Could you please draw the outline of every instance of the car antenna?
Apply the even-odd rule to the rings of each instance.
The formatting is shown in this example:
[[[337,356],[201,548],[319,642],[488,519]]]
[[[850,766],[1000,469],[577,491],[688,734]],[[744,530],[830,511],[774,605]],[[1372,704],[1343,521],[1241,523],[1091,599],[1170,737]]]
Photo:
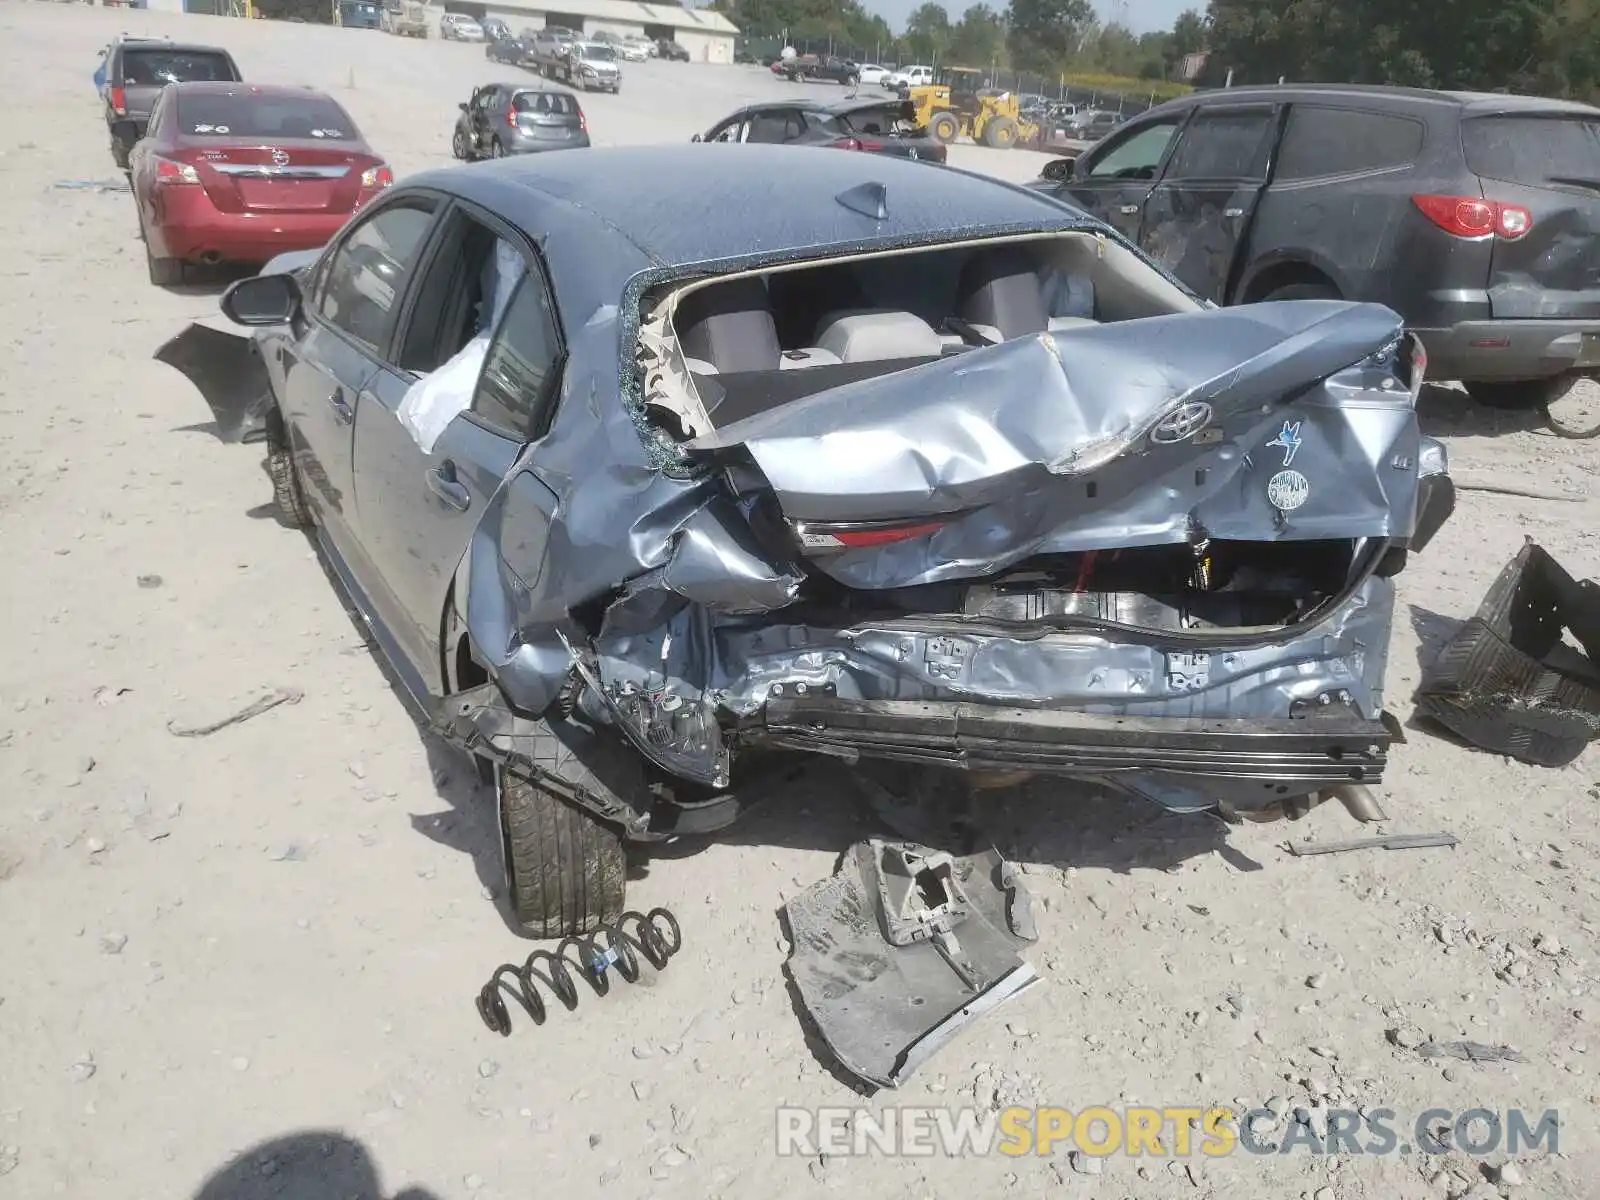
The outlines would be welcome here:
[[[886,191],[885,185],[879,182],[868,182],[842,192],[836,196],[836,201],[849,210],[879,221],[887,219],[888,215]]]

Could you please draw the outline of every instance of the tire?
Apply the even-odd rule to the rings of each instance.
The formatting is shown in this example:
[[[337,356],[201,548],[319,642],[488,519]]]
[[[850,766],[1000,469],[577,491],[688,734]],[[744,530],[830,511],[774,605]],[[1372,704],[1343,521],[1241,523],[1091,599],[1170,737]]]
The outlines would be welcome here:
[[[1289,300],[1320,299],[1341,299],[1341,294],[1332,284],[1309,282],[1301,282],[1281,286],[1267,293],[1260,298],[1262,302]]]
[[[470,148],[468,144],[463,130],[458,127],[453,133],[452,142],[452,157],[464,161],[469,161]]]
[[[929,122],[928,129],[930,136],[942,144],[948,145],[956,140],[960,133],[960,123],[954,114],[949,112],[941,112],[934,115]]]
[[[267,470],[272,482],[275,506],[282,522],[290,528],[306,530],[314,527],[315,519],[306,496],[301,476],[290,449],[281,414],[274,408],[267,417]]]
[[[849,87],[856,87],[860,85],[860,80],[859,75],[852,74],[847,76],[844,81],[844,84]]]
[[[183,285],[187,276],[186,266],[182,260],[171,258],[157,258],[152,253],[146,240],[147,267],[151,284],[160,287],[169,287]]]
[[[602,924],[614,925],[625,908],[626,858],[620,835],[588,813],[559,798],[532,781],[496,771],[508,899],[515,922],[529,938],[558,938],[593,932]]]
[[[1017,124],[1008,117],[1001,116],[989,120],[985,125],[982,132],[982,141],[988,147],[998,149],[1008,149],[1015,145],[1017,138]]]
[[[129,162],[131,147],[119,137],[111,136],[111,151],[115,166],[125,170],[130,166]]]
[[[497,136],[491,143],[490,148],[489,155],[491,159],[499,159],[505,157],[505,151],[503,145]]]
[[[1489,381],[1465,382],[1464,386],[1474,402],[1485,407],[1508,410],[1543,409],[1565,397],[1577,383],[1577,378],[1572,376],[1557,376],[1552,378],[1520,381]]]

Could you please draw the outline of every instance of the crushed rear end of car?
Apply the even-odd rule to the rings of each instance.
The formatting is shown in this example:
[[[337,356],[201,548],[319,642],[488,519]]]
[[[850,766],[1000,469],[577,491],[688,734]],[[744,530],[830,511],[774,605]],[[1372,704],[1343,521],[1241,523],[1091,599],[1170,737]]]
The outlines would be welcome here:
[[[760,746],[959,769],[977,783],[1047,774],[1116,786],[1177,811],[1262,809],[1275,802],[1382,779],[1390,746],[1404,737],[1385,708],[1384,679],[1398,572],[1447,519],[1455,503],[1442,445],[1420,434],[1414,406],[1426,359],[1395,313],[1380,306],[1314,301],[1178,312],[1111,323],[1055,316],[1030,335],[956,347],[924,325],[930,344],[888,346],[910,314],[847,307],[829,317],[815,347],[780,350],[749,278],[709,302],[686,287],[648,304],[640,322],[641,423],[675,461],[670,503],[632,515],[629,539],[644,570],[573,610],[577,624],[551,634],[523,625],[494,685],[462,708],[456,725],[515,755],[518,706],[535,715],[561,678],[533,679],[564,656],[572,662],[572,710],[596,725],[612,725],[660,771],[718,794],[737,787],[739,758]],[[566,538],[588,543],[584,523],[615,511],[593,480],[566,495]],[[1004,256],[962,310],[1007,325]],[[1101,238],[1080,237],[1072,263],[1134,258]]]

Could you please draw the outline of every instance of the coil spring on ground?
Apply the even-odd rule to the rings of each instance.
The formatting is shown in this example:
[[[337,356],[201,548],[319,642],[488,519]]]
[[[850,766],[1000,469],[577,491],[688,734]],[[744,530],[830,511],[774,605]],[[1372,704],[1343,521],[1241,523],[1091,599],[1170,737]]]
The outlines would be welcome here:
[[[657,907],[644,914],[633,911],[624,912],[614,925],[602,924],[591,934],[566,937],[552,950],[539,949],[532,952],[521,966],[501,964],[481,989],[475,1002],[480,1017],[491,1031],[508,1036],[512,1025],[502,992],[517,1001],[537,1026],[545,1023],[547,1008],[534,983],[541,980],[569,1012],[577,1007],[579,995],[572,968],[589,983],[597,996],[604,996],[610,989],[609,970],[614,966],[625,982],[636,982],[640,974],[640,957],[659,971],[681,947],[681,931],[677,920],[667,908]],[[632,936],[625,929],[630,923],[635,927]],[[576,950],[576,960],[567,956]]]

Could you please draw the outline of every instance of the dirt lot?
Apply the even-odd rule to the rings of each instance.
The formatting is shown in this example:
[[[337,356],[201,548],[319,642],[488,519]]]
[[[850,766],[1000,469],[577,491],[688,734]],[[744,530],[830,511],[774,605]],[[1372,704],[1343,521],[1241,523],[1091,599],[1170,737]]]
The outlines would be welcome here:
[[[1362,832],[1336,804],[1299,822],[1237,829],[1051,785],[996,800],[996,834],[1044,905],[1034,962],[1047,980],[948,1050],[886,1104],[1286,1104],[1392,1108],[1403,1133],[1425,1108],[1561,1110],[1561,1153],[1528,1155],[1497,1185],[1466,1157],[1288,1155],[1174,1163],[1113,1157],[1091,1176],[1058,1159],[778,1159],[772,1151],[775,1106],[853,1104],[856,1098],[813,1056],[782,982],[777,909],[867,827],[833,768],[818,767],[719,842],[652,859],[632,886],[634,908],[667,903],[681,916],[686,947],[661,976],[496,1038],[479,1024],[471,1000],[492,967],[524,952],[485,895],[498,878],[485,801],[462,764],[423,742],[354,631],[304,539],[274,522],[256,451],[217,444],[198,394],[149,354],[215,299],[150,287],[127,195],[61,185],[116,179],[90,78],[97,48],[119,28],[228,44],[249,76],[331,88],[402,174],[445,160],[455,103],[487,77],[482,48],[300,26],[12,2],[0,7],[2,73],[27,100],[0,133],[2,412],[0,522],[8,648],[0,670],[0,1196],[98,1198],[429,1196],[875,1196],[1292,1197],[1387,1200],[1454,1195],[1599,1196],[1596,758],[1542,772],[1412,732],[1381,795],[1394,831],[1451,830],[1460,848],[1291,859],[1284,839]],[[1515,478],[1583,496],[1571,504],[1467,492],[1454,521],[1400,579],[1404,614],[1389,652],[1392,706],[1408,718],[1420,643],[1469,612],[1525,535],[1535,535],[1575,572],[1596,572],[1595,445],[1562,441],[1433,388],[1425,414],[1462,476]],[[630,65],[623,94],[584,100],[598,142],[683,140],[737,103],[787,90],[752,68]],[[1516,1046],[1526,1064],[1431,1063],[1385,1034]],[[167,728],[216,720],[273,687],[303,689],[304,700],[207,738],[177,738]],[[1027,179],[1037,157],[965,149],[957,161]]]

